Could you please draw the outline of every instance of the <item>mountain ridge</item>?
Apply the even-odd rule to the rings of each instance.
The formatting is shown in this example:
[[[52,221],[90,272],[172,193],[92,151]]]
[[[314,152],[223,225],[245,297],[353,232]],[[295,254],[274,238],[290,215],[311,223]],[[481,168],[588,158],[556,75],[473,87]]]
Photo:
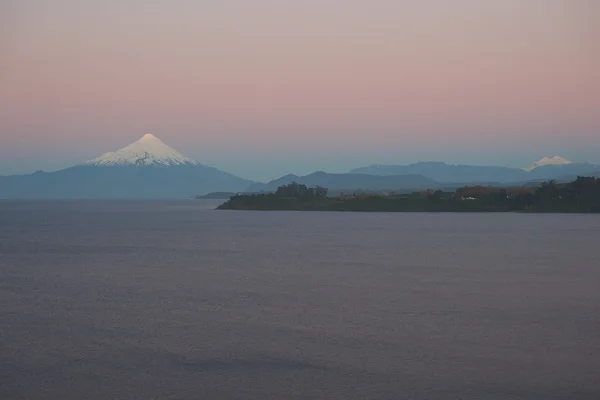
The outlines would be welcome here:
[[[442,162],[420,162],[406,165],[389,165],[375,164],[353,169],[349,173],[359,173],[377,175],[390,175],[419,174],[435,180],[441,183],[470,183],[493,182],[503,183],[508,182],[524,182],[534,180],[552,179],[562,176],[584,175],[593,171],[600,169],[597,165],[586,163],[576,163],[572,162],[564,163],[539,165],[529,171],[525,169],[497,166],[479,166],[455,164],[449,164]]]

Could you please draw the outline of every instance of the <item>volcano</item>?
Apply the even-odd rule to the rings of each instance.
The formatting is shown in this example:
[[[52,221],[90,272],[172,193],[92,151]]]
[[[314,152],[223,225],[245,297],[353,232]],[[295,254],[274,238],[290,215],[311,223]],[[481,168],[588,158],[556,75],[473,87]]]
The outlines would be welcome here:
[[[5,176],[0,178],[0,198],[7,199],[169,199],[188,198],[213,192],[241,192],[254,182],[236,176],[206,165],[185,156],[167,145],[154,135],[146,134],[137,141],[119,150],[106,153],[86,163],[54,172],[39,172],[29,175]]]

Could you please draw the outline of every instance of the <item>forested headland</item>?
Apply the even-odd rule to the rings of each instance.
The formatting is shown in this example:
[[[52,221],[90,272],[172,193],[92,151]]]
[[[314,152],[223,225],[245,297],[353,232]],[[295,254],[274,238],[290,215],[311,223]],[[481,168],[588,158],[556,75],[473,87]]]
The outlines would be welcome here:
[[[542,182],[538,187],[507,187],[466,186],[449,193],[439,190],[431,190],[400,194],[396,193],[372,194],[364,193],[354,194],[344,194],[334,197],[329,197],[327,188],[319,187],[312,188],[296,183],[280,186],[275,193],[235,195],[217,208],[223,210],[286,210],[309,211],[422,212],[527,212],[570,213],[600,213],[600,179],[591,177],[579,177],[570,183],[560,184],[555,181]]]

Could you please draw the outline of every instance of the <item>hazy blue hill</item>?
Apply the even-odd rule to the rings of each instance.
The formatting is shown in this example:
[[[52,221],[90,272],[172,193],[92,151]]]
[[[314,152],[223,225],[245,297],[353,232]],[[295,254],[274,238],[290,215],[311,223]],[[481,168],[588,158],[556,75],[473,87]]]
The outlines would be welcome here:
[[[39,172],[29,175],[8,176],[0,177],[0,198],[7,199],[123,199],[129,198],[152,199],[187,198],[212,192],[222,191],[233,192],[243,191],[252,182],[213,168],[199,164],[190,165],[156,166],[77,166],[54,172]]]
[[[439,186],[439,183],[432,179],[416,174],[409,174],[398,176],[391,176],[371,175],[355,173],[341,174],[334,174],[320,171],[304,176],[288,175],[264,184],[259,183],[254,184],[247,188],[246,192],[274,191],[280,186],[295,182],[309,186],[322,186],[334,191],[347,190],[383,190],[420,189],[435,188]]]
[[[286,175],[271,181],[267,183],[256,183],[251,186],[247,188],[246,192],[254,192],[269,191],[274,190],[278,187],[284,185],[294,182],[298,182],[303,178],[293,174]],[[269,187],[269,189],[265,188]]]
[[[405,165],[373,165],[352,170],[351,173],[359,173],[375,175],[390,175],[419,174],[439,182],[465,183],[470,182],[514,182],[528,180],[528,173],[522,169],[494,166],[451,165],[441,162],[420,162],[415,164]]]

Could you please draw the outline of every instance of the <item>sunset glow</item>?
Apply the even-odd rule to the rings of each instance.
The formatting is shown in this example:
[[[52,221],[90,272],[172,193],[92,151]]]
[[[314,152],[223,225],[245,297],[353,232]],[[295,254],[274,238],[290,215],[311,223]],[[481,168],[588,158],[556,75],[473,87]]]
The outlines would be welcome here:
[[[308,172],[322,167],[334,170],[381,162],[401,163],[433,159],[452,162],[526,164],[543,156],[558,154],[576,160],[600,161],[600,3],[588,0],[474,1],[312,1],[292,2],[271,0],[191,1],[139,1],[100,2],[80,1],[9,0],[0,4],[0,174],[63,166],[86,160],[129,143],[150,131],[191,157],[258,180],[286,172]],[[302,161],[296,153],[311,153]]]

